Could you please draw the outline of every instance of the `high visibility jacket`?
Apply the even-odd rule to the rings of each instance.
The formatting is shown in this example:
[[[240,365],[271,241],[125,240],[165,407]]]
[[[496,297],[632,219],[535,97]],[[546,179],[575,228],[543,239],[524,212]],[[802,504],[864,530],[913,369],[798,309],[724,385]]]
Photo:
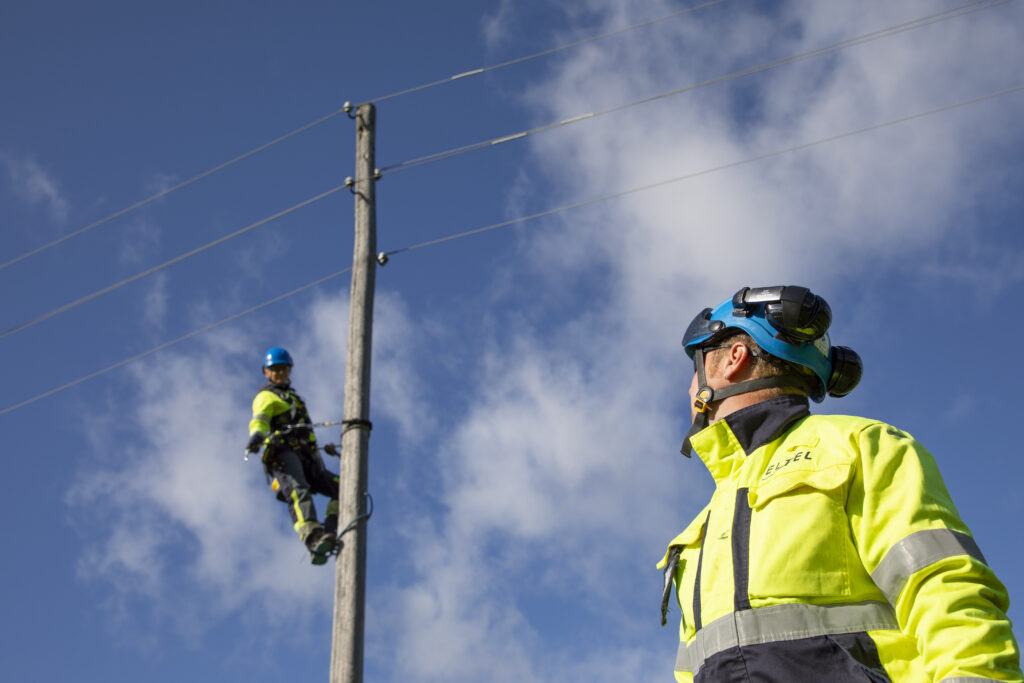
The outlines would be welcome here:
[[[249,425],[250,436],[257,433],[269,435],[290,425],[311,424],[308,412],[302,399],[288,385],[266,384],[254,398],[252,406],[253,417]],[[269,457],[275,449],[288,446],[302,450],[315,445],[316,437],[311,427],[307,429],[293,429],[283,442],[269,441],[264,457]]]
[[[690,439],[717,484],[710,503],[671,543],[659,567],[666,569],[666,598],[674,587],[681,618],[675,673],[676,681],[843,682],[848,681],[939,682],[1022,681],[1018,648],[1006,614],[1009,598],[958,515],[931,455],[908,434],[878,421],[846,416],[809,416],[806,398],[787,395],[746,408],[715,422]]]

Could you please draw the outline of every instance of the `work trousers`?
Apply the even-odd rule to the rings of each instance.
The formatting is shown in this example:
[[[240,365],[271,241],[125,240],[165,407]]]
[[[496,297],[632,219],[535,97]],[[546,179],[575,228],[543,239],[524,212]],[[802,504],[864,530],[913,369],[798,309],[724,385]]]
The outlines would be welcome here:
[[[312,494],[320,494],[329,497],[323,529],[332,535],[337,533],[339,484],[338,476],[331,473],[326,469],[318,452],[313,451],[311,455],[299,454],[291,449],[276,451],[270,460],[269,472],[278,485],[277,498],[287,504],[294,528],[304,543],[312,531],[321,525],[318,522]]]

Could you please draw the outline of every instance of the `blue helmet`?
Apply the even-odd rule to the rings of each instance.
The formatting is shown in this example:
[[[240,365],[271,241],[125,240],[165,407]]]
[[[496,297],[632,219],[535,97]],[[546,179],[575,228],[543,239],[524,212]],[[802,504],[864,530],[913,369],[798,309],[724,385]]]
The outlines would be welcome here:
[[[699,349],[710,346],[727,335],[727,330],[743,330],[768,354],[811,370],[819,381],[808,383],[808,395],[817,402],[821,402],[827,393],[835,397],[845,396],[858,385],[862,372],[862,364],[858,355],[847,347],[832,347],[827,332],[831,322],[831,309],[825,300],[804,287],[781,286],[765,288],[743,288],[713,309],[707,307],[689,324],[682,342],[685,351],[692,360]]]
[[[263,367],[268,368],[275,365],[283,365],[293,366],[293,361],[288,351],[281,347],[272,347],[266,353],[264,359]]]

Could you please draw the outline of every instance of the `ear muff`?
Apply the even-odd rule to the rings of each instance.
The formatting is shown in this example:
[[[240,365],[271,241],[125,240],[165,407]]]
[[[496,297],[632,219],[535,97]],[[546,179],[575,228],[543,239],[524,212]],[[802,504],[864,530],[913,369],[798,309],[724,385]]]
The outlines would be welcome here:
[[[767,302],[765,308],[765,318],[787,338],[797,343],[802,343],[817,340],[826,333],[831,323],[831,308],[825,300],[804,287],[787,286],[782,289],[778,302]]]
[[[832,369],[827,388],[828,394],[833,397],[842,397],[850,393],[859,383],[863,370],[863,363],[858,354],[850,348],[842,346],[833,346],[830,351],[830,358]]]

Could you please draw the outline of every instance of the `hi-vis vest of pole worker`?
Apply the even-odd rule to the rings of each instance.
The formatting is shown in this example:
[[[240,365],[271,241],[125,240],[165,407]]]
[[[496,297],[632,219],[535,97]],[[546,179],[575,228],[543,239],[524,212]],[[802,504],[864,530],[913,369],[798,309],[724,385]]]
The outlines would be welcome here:
[[[681,616],[674,677],[681,682],[942,682],[1022,681],[1018,649],[1007,614],[1009,598],[957,512],[931,454],[908,433],[877,420],[849,416],[809,414],[809,402],[847,394],[858,385],[863,367],[857,353],[829,342],[831,311],[825,300],[802,287],[743,288],[716,307],[702,310],[686,329],[682,346],[695,365],[690,394],[693,423],[683,447],[684,454],[698,456],[716,481],[711,501],[669,544],[659,567],[664,571],[662,624],[673,601]]]

